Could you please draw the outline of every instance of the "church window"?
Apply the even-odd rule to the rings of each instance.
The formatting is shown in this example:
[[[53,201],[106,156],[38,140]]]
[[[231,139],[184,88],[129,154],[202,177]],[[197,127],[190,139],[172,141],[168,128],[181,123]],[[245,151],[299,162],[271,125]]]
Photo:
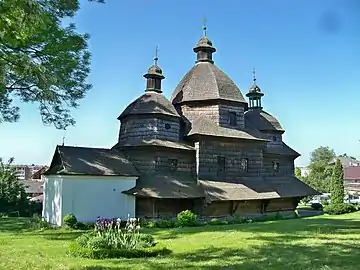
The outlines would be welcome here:
[[[167,130],[171,128],[171,125],[167,123],[165,125],[165,129]]]
[[[248,170],[248,159],[246,158],[242,158],[241,161],[240,166],[240,170],[243,172],[247,172]]]
[[[280,171],[279,170],[279,162],[273,161],[273,170],[276,172]]]
[[[160,156],[159,158],[158,156],[155,160],[155,170],[160,170],[161,162]]]
[[[228,115],[228,124],[231,126],[235,126],[237,125],[236,112],[229,112]]]
[[[169,166],[170,171],[176,171],[177,169],[178,164],[178,160],[176,159],[168,159],[169,165]]]
[[[225,171],[225,157],[219,156],[217,158],[217,171],[218,175],[220,175],[224,173]]]

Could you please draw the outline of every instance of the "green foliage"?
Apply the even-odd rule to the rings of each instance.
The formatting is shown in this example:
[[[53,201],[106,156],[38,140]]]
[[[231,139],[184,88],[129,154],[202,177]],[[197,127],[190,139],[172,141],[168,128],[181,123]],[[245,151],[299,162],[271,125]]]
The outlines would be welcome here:
[[[33,217],[29,219],[30,223],[30,228],[36,230],[42,229],[40,230],[49,229],[53,229],[54,227],[39,216],[38,215],[34,215]]]
[[[335,157],[335,151],[327,146],[326,147],[322,146],[319,147],[312,152],[310,154],[310,161],[311,163],[318,162],[327,164],[328,163]]]
[[[312,203],[311,206],[311,208],[315,209],[313,210],[318,210],[318,211],[323,209],[323,205],[320,203]]]
[[[324,212],[331,215],[337,215],[354,212],[358,210],[357,209],[356,206],[351,204],[340,203],[338,204],[331,204],[324,207]]]
[[[181,212],[177,215],[178,225],[181,227],[193,227],[197,225],[197,215],[189,210],[186,210]]]
[[[208,223],[208,225],[225,225],[229,224],[229,222],[225,220],[221,220],[216,218],[211,219]]]
[[[9,213],[15,211],[21,212],[19,213],[23,215],[25,211],[28,210],[29,202],[26,197],[25,188],[23,182],[17,178],[16,173],[16,169],[11,166],[14,160],[13,158],[10,158],[8,162],[4,163],[0,157],[0,212]],[[1,105],[1,98],[0,103]]]
[[[85,95],[87,91],[91,89],[91,85],[85,82],[90,71],[90,54],[88,50],[88,44],[89,34],[79,34],[74,23],[64,25],[64,19],[71,21],[80,9],[79,0],[70,0],[66,1],[60,0],[1,0],[0,6],[0,122],[14,122],[20,118],[19,108],[14,101],[14,97],[21,102],[38,104],[43,123],[49,125],[53,124],[56,128],[63,129],[76,123],[70,114],[70,109],[78,107],[78,103]]]
[[[162,219],[156,222],[156,227],[159,228],[175,228],[177,225],[176,221],[171,219]]]
[[[339,159],[337,159],[334,167],[333,170],[331,181],[330,190],[331,188],[331,204],[335,205],[338,204],[343,204],[344,202],[344,187],[343,172],[343,168],[341,163]]]
[[[151,257],[162,256],[171,254],[171,250],[164,247],[139,248],[135,249],[108,249],[104,248],[92,249],[85,247],[79,245],[79,244],[75,242],[70,244],[69,249],[69,254],[75,257],[79,257],[95,259],[118,258],[136,258]]]
[[[77,219],[74,214],[69,214],[65,216],[64,215],[63,221],[64,225],[70,228],[71,228],[75,229],[77,224]]]
[[[69,253],[74,256],[98,259],[111,258],[118,258],[123,257],[127,258],[146,257],[150,257],[165,254],[169,254],[170,250],[163,248],[154,248],[155,244],[154,236],[147,234],[140,234],[139,232],[140,228],[137,219],[128,219],[124,228],[121,227],[121,219],[100,219],[99,217],[95,224],[95,230],[92,232],[84,234],[77,238],[75,242],[70,245]]]
[[[295,173],[295,177],[299,178],[297,179],[302,179],[301,170],[299,167],[296,167],[295,170],[294,175]]]

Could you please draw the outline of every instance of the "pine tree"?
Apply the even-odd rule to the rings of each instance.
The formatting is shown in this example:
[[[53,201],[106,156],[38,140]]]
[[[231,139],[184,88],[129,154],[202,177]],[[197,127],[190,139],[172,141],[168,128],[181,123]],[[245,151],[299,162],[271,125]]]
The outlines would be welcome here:
[[[343,172],[343,168],[341,163],[339,159],[338,158],[333,169],[333,173],[332,174],[330,190],[331,190],[331,203],[334,205],[339,204],[343,204],[344,200],[344,187]]]

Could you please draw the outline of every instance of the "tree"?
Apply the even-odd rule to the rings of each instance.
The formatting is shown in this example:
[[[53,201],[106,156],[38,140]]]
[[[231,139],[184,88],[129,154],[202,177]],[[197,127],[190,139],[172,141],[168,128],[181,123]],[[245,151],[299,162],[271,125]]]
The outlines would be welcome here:
[[[331,186],[330,184],[331,190],[331,204],[335,205],[338,204],[343,204],[344,202],[344,187],[343,172],[343,168],[341,163],[339,159],[337,159],[335,165],[333,169],[331,180]]]
[[[90,54],[87,42],[90,35],[77,33],[75,24],[71,23],[67,26],[62,25],[64,17],[73,18],[80,8],[79,0],[0,0],[0,122],[16,122],[20,116],[20,111],[15,102],[34,103],[38,104],[43,123],[49,125],[53,125],[59,129],[64,129],[70,125],[74,125],[75,121],[70,114],[70,109],[78,107],[78,103],[92,87],[85,81],[90,71]],[[98,3],[104,0],[97,0]]]
[[[322,146],[319,147],[312,152],[310,154],[310,163],[319,162],[324,164],[328,164],[331,160],[335,158],[335,151],[327,146],[326,147]]]
[[[296,167],[295,170],[294,175],[295,173],[295,177],[299,178],[297,179],[302,179],[301,169],[298,167]]]
[[[4,163],[0,157],[0,212],[4,212],[18,210],[22,205],[27,203],[24,184],[17,178],[15,168],[11,166],[14,159],[13,158],[9,159],[8,163]]]

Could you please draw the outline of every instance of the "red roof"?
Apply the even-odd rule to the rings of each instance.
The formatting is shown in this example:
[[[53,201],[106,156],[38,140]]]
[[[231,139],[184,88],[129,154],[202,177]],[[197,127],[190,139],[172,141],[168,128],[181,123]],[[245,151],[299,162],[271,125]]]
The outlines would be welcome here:
[[[347,180],[360,180],[360,166],[352,166],[344,168],[344,179]]]

